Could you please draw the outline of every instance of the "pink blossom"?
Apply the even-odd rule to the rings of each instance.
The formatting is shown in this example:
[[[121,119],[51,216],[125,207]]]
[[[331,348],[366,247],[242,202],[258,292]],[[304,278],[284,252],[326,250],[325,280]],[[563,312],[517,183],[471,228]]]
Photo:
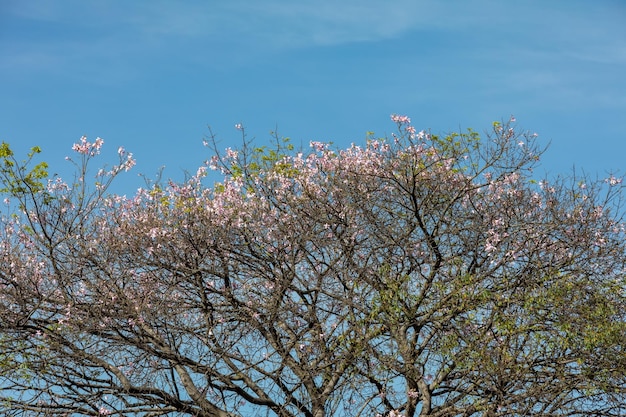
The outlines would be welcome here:
[[[217,170],[218,168],[219,158],[217,155],[213,155],[209,161],[208,160],[208,165],[211,170]]]
[[[609,184],[610,186],[614,186],[618,185],[622,183],[622,178],[618,178],[612,175],[609,178],[605,179],[605,182]]]
[[[122,164],[120,168],[124,169],[124,171],[128,171],[133,168],[136,164],[136,160],[134,158],[133,160],[133,155],[132,153],[128,153],[126,161]]]
[[[232,149],[233,148],[228,148],[224,151],[226,152],[226,157],[229,159],[235,159],[238,157],[238,153],[237,151]]]
[[[100,150],[104,142],[102,138],[98,137],[97,137],[93,145],[93,148],[97,149],[95,150]]]
[[[78,153],[85,155],[89,154],[90,146],[89,142],[87,142],[87,140],[86,136],[82,136],[80,139],[80,143],[76,143],[72,145],[72,149]]]
[[[310,147],[311,147],[317,151],[319,152],[324,150],[327,149],[328,145],[322,142],[316,141],[310,141]]]
[[[197,169],[196,176],[198,178],[205,177],[207,174],[207,168],[206,166],[202,166]]]
[[[78,153],[83,155],[94,156],[99,154],[101,148],[104,142],[103,138],[97,137],[94,143],[87,142],[87,136],[81,136],[80,142],[72,144],[72,149]]]
[[[410,118],[408,116],[402,115],[392,114],[391,116],[391,120],[396,123],[403,124],[410,124],[411,122]]]

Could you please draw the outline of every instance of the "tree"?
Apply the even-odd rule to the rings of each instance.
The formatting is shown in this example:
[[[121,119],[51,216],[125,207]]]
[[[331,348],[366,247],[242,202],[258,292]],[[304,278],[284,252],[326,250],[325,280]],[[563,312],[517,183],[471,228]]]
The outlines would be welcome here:
[[[515,132],[514,120],[496,124],[484,140],[474,131],[439,136],[416,131],[406,116],[391,116],[399,131],[389,139],[368,138],[366,145],[337,150],[316,141],[307,155],[278,140],[275,149],[256,148],[244,139],[242,148],[221,153],[211,140],[214,157],[184,182],[152,183],[129,198],[108,193],[110,182],[135,162],[122,148],[118,166],[98,172],[94,184],[88,183],[88,169],[103,143],[83,140],[73,146],[80,156],[76,180],[71,186],[56,177],[45,183],[44,167],[32,170],[16,161],[6,145],[1,174],[13,208],[4,218],[0,248],[0,339],[7,358],[0,383],[5,415],[66,415],[323,416],[527,416],[623,415],[626,411],[626,316],[625,249],[621,180],[611,175],[606,181],[577,177],[535,181],[532,174],[542,152],[534,135]],[[208,168],[221,170],[220,182],[208,186]]]

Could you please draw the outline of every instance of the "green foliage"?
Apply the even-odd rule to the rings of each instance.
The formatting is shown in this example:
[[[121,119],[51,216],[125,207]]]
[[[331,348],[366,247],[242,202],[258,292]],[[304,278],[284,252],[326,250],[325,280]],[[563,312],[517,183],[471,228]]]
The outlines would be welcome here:
[[[18,162],[13,152],[8,143],[3,142],[0,146],[0,180],[2,180],[2,185],[0,188],[0,192],[7,193],[13,197],[22,198],[27,195],[39,193],[45,190],[44,180],[48,178],[48,163],[41,161],[29,169],[29,166],[34,157],[41,152],[41,148],[37,146],[32,147],[25,160]]]
[[[441,153],[442,155],[455,158],[468,154],[477,150],[480,144],[481,139],[479,133],[470,128],[465,132],[453,132],[442,137],[435,135],[432,136],[432,140],[436,147]]]
[[[25,350],[26,342],[19,340],[9,340],[1,335],[0,336],[0,377],[7,375],[19,376],[21,378],[26,379],[30,378],[29,370],[30,368],[30,360],[29,353]]]
[[[299,172],[288,162],[284,160],[295,148],[288,137],[284,138],[275,137],[275,146],[271,148],[265,146],[255,147],[250,151],[244,150],[243,158],[232,161],[230,167],[230,171],[233,179],[238,179],[242,178],[251,179],[263,173],[275,172],[281,175],[294,176]]]

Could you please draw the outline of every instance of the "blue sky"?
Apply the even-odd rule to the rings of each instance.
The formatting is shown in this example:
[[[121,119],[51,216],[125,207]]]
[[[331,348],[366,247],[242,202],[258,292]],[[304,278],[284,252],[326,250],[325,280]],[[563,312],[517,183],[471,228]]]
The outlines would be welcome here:
[[[188,1],[4,0],[0,2],[0,138],[19,150],[39,144],[53,171],[65,174],[71,145],[83,135],[105,139],[104,154],[113,157],[120,144],[136,155],[138,166],[118,184],[123,192],[130,193],[141,183],[136,174],[141,172],[151,176],[164,164],[166,176],[180,178],[183,169],[192,171],[210,155],[201,143],[209,124],[224,146],[236,146],[241,139],[233,124],[244,123],[248,133],[263,143],[274,128],[298,144],[313,140],[332,141],[339,146],[363,142],[366,130],[382,136],[393,132],[390,113],[409,114],[417,128],[445,132],[472,127],[482,132],[494,121],[515,115],[521,127],[539,133],[541,139],[551,144],[541,166],[551,173],[568,173],[573,167],[601,177],[610,171],[624,172],[626,149],[626,0],[489,1],[455,0],[260,0]]]

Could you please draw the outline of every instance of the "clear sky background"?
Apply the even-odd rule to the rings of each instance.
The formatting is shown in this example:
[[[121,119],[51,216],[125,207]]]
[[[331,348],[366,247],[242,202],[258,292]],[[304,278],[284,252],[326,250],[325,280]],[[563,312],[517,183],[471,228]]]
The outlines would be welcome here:
[[[410,115],[416,127],[442,133],[470,127],[483,132],[494,121],[516,116],[519,126],[537,133],[545,143],[552,143],[541,166],[552,174],[570,172],[573,167],[601,177],[611,171],[624,172],[626,151],[626,0],[491,1],[487,0],[206,0],[202,1],[146,0],[0,0],[0,138],[20,151],[39,144],[54,172],[66,173],[71,145],[83,135],[105,139],[103,154],[113,157],[121,144],[136,155],[138,166],[120,183],[122,191],[130,194],[141,183],[136,174],[141,172],[151,176],[164,164],[166,176],[180,178],[183,169],[193,172],[210,155],[201,143],[210,125],[223,146],[237,146],[241,139],[233,124],[244,123],[248,133],[264,143],[274,128],[298,144],[312,140],[331,141],[341,147],[363,142],[367,130],[383,136],[395,131],[388,115],[395,113]]]

